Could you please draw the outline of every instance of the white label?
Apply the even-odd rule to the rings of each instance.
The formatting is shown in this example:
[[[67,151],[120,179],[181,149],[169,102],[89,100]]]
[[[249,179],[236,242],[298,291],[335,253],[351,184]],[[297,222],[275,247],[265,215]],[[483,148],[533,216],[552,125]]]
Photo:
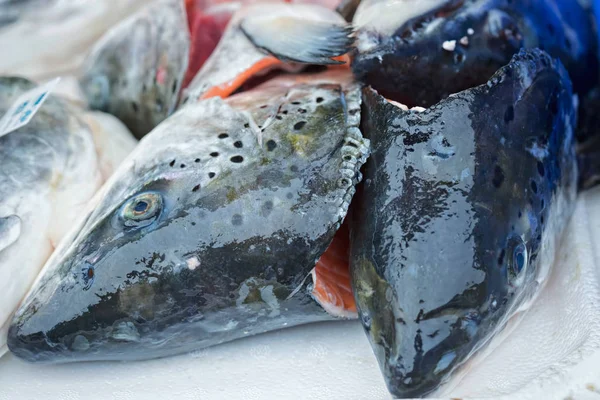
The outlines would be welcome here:
[[[32,118],[43,104],[50,93],[60,80],[60,77],[36,87],[24,93],[17,99],[0,120],[0,137],[5,135],[27,124]]]

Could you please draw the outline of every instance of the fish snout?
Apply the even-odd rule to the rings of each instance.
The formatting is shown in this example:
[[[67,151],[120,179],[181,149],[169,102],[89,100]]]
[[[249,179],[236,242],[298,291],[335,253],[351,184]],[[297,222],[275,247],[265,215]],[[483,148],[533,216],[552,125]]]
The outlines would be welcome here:
[[[7,342],[10,351],[18,357],[26,361],[40,363],[53,363],[86,360],[92,358],[88,355],[105,341],[106,334],[98,321],[105,316],[100,313],[90,312],[81,300],[86,296],[96,296],[90,289],[95,277],[94,266],[88,262],[68,261],[57,266],[57,272],[63,269],[70,271],[65,274],[57,273],[46,279],[41,281],[35,291],[28,296],[17,311],[9,328]]]
[[[118,358],[118,355],[123,355],[142,340],[137,324],[127,319],[116,320],[111,326],[89,326],[87,318],[78,318],[73,321],[58,322],[37,313],[28,310],[24,313],[29,315],[15,320],[9,329],[7,343],[11,352],[18,357],[28,362],[43,363],[57,363],[79,361],[87,361]],[[43,325],[54,326],[50,329],[43,329]]]
[[[381,367],[389,390],[395,398],[418,398],[430,395],[452,378],[452,371],[468,358],[473,345],[471,341],[478,330],[477,324],[467,318],[457,319],[453,324],[447,319],[422,324],[406,322],[397,323],[395,327],[394,343],[386,349],[379,350],[389,352],[389,357],[381,359]]]
[[[47,362],[54,361],[68,350],[64,344],[58,341],[52,340],[44,329],[37,329],[43,322],[44,317],[40,314],[36,314],[34,307],[28,307],[24,312],[13,320],[8,332],[7,344],[10,351],[16,356],[28,362]]]

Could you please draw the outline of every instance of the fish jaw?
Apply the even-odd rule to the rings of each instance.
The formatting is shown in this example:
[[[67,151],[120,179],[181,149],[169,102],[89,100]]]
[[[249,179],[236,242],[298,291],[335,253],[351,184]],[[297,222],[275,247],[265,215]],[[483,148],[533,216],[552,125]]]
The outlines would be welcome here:
[[[365,183],[355,201],[351,229],[351,276],[359,315],[392,395],[401,398],[427,396],[461,372],[462,367],[499,335],[510,318],[528,307],[546,282],[556,245],[572,211],[576,192],[577,170],[575,161],[573,130],[575,120],[570,79],[562,66],[540,51],[520,52],[486,84],[457,94],[420,113],[401,110],[373,92],[365,90],[363,101],[363,130],[372,142],[372,155],[365,167]]]
[[[331,241],[344,218],[368,150],[368,143],[357,128],[360,120],[360,88],[344,89],[339,84],[301,84],[289,87],[285,85],[261,98],[262,89],[239,94],[226,101],[214,98],[184,107],[144,138],[103,189],[97,206],[52,256],[36,284],[16,314],[8,333],[8,345],[12,353],[28,361],[49,363],[90,360],[146,359],[184,352],[275,329],[332,318],[310,296],[309,290],[297,290]]]
[[[452,94],[484,83],[522,48],[543,48],[553,56],[560,58],[572,76],[576,91],[586,91],[597,82],[598,69],[593,50],[582,51],[582,45],[589,45],[588,49],[596,49],[591,22],[578,2],[568,2],[559,7],[552,1],[509,2],[504,0],[467,0],[439,2],[445,4],[432,9],[413,19],[397,18],[397,22],[384,31],[368,24],[357,30],[357,45],[352,66],[357,79],[372,85],[382,96],[408,104],[429,107]],[[363,12],[359,9],[355,18],[355,23],[369,15],[369,6]]]
[[[190,37],[183,2],[165,0],[152,3],[127,19],[108,32],[102,39],[98,41],[86,59],[80,83],[91,109],[110,113],[119,118],[137,138],[141,138],[173,112],[178,102],[180,90],[188,64]]]

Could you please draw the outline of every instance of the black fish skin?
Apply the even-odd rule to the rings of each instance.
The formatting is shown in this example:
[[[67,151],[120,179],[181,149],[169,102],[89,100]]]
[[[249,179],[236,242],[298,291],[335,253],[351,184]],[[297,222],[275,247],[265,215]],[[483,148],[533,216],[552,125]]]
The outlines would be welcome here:
[[[180,110],[140,143],[127,167],[105,194],[66,250],[57,250],[49,268],[18,311],[7,336],[10,352],[27,361],[48,363],[96,360],[129,360],[161,357],[198,349],[263,332],[332,318],[311,298],[305,287],[292,296],[330,243],[344,217],[367,154],[358,127],[360,119],[360,90],[356,86],[346,91],[336,84],[306,84],[240,94],[225,101],[216,97]],[[125,212],[148,208],[153,211],[139,225]],[[258,139],[251,123],[263,124]]]
[[[373,87],[384,96],[407,104],[427,107],[454,93],[485,83],[499,68],[507,64],[521,48],[540,48],[562,61],[571,75],[575,92],[584,94],[598,82],[597,44],[592,15],[575,0],[465,0],[461,6],[445,15],[439,25],[427,32],[429,22],[421,24],[419,19],[410,21],[399,27],[391,38],[374,32],[363,32],[379,44],[365,52],[355,52],[352,67],[357,78]],[[455,51],[444,50],[443,43],[452,40],[456,41]],[[467,38],[466,44],[460,42],[462,38]]]
[[[353,205],[351,231],[351,275],[359,315],[379,362],[390,392],[399,399],[429,395],[450,378],[453,372],[497,332],[518,307],[526,305],[535,295],[548,270],[556,242],[571,213],[576,193],[576,169],[573,132],[575,121],[571,84],[564,68],[540,50],[519,53],[486,84],[457,94],[420,113],[402,111],[371,90],[364,89],[362,129],[371,142],[372,154],[364,168],[364,185],[357,193]]]

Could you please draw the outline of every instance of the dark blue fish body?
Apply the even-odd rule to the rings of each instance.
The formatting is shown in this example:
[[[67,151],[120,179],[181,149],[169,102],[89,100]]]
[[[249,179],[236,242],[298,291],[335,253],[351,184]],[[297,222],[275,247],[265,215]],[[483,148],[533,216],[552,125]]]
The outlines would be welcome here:
[[[351,229],[351,274],[359,315],[379,362],[390,392],[400,398],[426,396],[441,386],[493,338],[501,334],[506,322],[528,308],[548,276],[558,241],[572,211],[576,192],[577,165],[575,161],[574,130],[576,120],[570,80],[563,66],[543,52],[537,50],[519,53],[486,84],[451,96],[421,113],[399,109],[371,90],[364,89],[362,130],[371,141],[372,154],[365,166],[365,182],[355,199]]]
[[[431,1],[433,5],[417,16],[390,13],[379,17],[370,24],[365,16],[371,7],[376,7],[380,2],[375,0],[358,9],[354,19],[358,27],[358,40],[352,68],[358,79],[371,85],[381,94],[389,98],[412,105],[429,106],[452,94],[484,83],[522,48],[539,48],[548,52],[552,57],[560,58],[570,74],[576,93],[584,94],[598,83],[597,39],[593,14],[576,0],[447,0]],[[387,30],[378,27],[381,20],[388,26]],[[406,2],[400,2],[405,9],[412,6]]]

